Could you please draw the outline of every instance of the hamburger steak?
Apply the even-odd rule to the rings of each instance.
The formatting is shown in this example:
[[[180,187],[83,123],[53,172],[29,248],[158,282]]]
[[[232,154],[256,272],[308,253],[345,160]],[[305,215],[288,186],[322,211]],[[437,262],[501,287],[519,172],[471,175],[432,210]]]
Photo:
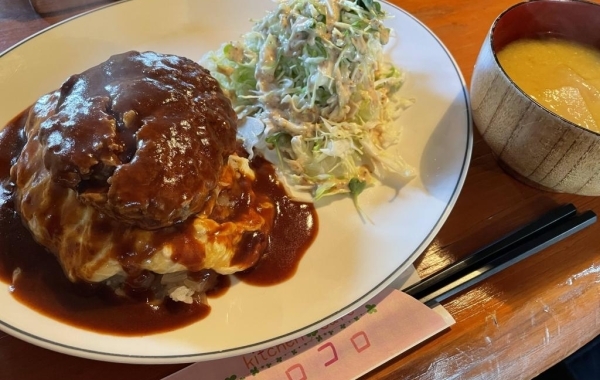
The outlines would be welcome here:
[[[80,74],[71,76],[54,95],[40,107],[35,107],[32,121],[39,122],[37,139],[43,150],[44,165],[54,182],[76,191],[81,201],[120,221],[147,229],[165,227],[184,220],[202,210],[210,193],[216,186],[223,166],[236,147],[236,127],[237,117],[216,82],[205,69],[189,59],[171,55],[130,52],[112,57],[107,61]]]
[[[31,107],[24,126],[26,141],[20,155],[11,170],[11,177],[15,185],[15,207],[36,241],[54,253],[70,281],[104,282],[117,289],[126,286],[144,290],[151,289],[158,298],[168,295],[177,301],[191,302],[210,287],[210,273],[229,274],[250,268],[258,261],[268,242],[275,214],[272,200],[268,195],[255,192],[255,175],[247,159],[236,154],[236,115],[214,79],[201,66],[186,58],[149,52],[129,52],[114,56],[105,62],[67,80],[61,88],[42,97]]]

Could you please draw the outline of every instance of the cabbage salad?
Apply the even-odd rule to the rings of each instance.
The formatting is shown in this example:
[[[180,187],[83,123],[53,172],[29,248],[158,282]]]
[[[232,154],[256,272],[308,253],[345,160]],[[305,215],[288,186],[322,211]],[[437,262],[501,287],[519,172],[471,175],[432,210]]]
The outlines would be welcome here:
[[[406,177],[413,176],[413,169],[396,153],[389,150],[399,139],[400,129],[392,123],[412,101],[396,95],[405,81],[405,74],[384,59],[383,46],[389,41],[390,31],[383,23],[387,16],[378,2],[371,0],[278,0],[276,9],[254,24],[253,29],[238,41],[225,44],[219,50],[206,54],[201,62],[220,83],[225,93],[229,96],[241,122],[248,117],[258,118],[264,125],[264,129],[241,132],[250,155],[253,147],[265,147],[275,150],[280,161],[279,168],[295,187],[311,191],[315,199],[338,193],[351,193],[357,207],[356,197],[364,188],[393,173]]]

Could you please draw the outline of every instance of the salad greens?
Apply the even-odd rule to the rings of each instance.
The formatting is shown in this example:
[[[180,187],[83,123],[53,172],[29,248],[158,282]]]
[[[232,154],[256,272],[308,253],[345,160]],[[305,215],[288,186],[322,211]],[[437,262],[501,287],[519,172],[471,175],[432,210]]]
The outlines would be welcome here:
[[[281,167],[294,184],[311,190],[315,199],[336,193],[351,193],[356,205],[356,198],[364,188],[391,173],[412,177],[413,171],[397,153],[391,153],[388,149],[398,141],[400,130],[391,124],[412,101],[395,95],[404,83],[404,73],[384,60],[383,47],[389,40],[390,30],[382,24],[387,16],[376,0],[278,0],[277,9],[269,13],[255,24],[252,30],[239,41],[227,43],[218,50],[207,54],[201,62],[219,82],[230,99],[240,119],[250,116],[260,119],[266,126],[259,140],[277,152]]]

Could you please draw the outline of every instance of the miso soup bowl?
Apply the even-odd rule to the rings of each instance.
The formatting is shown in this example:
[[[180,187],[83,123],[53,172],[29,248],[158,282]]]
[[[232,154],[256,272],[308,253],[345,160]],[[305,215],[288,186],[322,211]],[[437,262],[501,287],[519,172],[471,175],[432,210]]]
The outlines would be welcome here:
[[[573,0],[540,0],[520,3],[504,11],[494,22],[483,44],[477,60],[471,82],[471,99],[474,123],[484,139],[491,148],[499,163],[509,174],[530,185],[545,190],[585,195],[600,195],[600,134],[578,126],[543,107],[521,90],[502,69],[496,56],[506,45],[518,39],[529,38],[557,37],[593,46],[600,49],[600,4]]]

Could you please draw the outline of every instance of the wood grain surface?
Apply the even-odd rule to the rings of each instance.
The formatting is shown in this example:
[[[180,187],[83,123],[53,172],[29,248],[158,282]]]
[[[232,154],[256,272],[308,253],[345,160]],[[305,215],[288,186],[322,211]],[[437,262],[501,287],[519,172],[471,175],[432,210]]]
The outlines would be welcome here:
[[[584,231],[492,277],[476,287],[459,295],[443,304],[458,322],[451,329],[434,339],[392,360],[366,375],[365,379],[525,379],[533,377],[569,355],[600,333],[600,222]],[[591,209],[600,214],[600,198],[543,192],[520,183],[508,175],[499,167],[487,146],[475,131],[473,156],[464,188],[451,215],[431,245],[416,262],[419,273],[423,276],[434,273],[461,257],[559,205],[571,202],[580,210]],[[88,379],[160,379],[185,365],[168,365],[144,366],[106,363],[66,356],[30,345],[0,332],[0,379]],[[396,0],[392,1],[414,15],[432,30],[452,52],[468,84],[481,45],[492,22],[501,11],[517,2],[513,0],[482,1],[466,0]],[[24,0],[0,0],[0,51],[43,28],[88,8],[84,6],[42,17]]]

